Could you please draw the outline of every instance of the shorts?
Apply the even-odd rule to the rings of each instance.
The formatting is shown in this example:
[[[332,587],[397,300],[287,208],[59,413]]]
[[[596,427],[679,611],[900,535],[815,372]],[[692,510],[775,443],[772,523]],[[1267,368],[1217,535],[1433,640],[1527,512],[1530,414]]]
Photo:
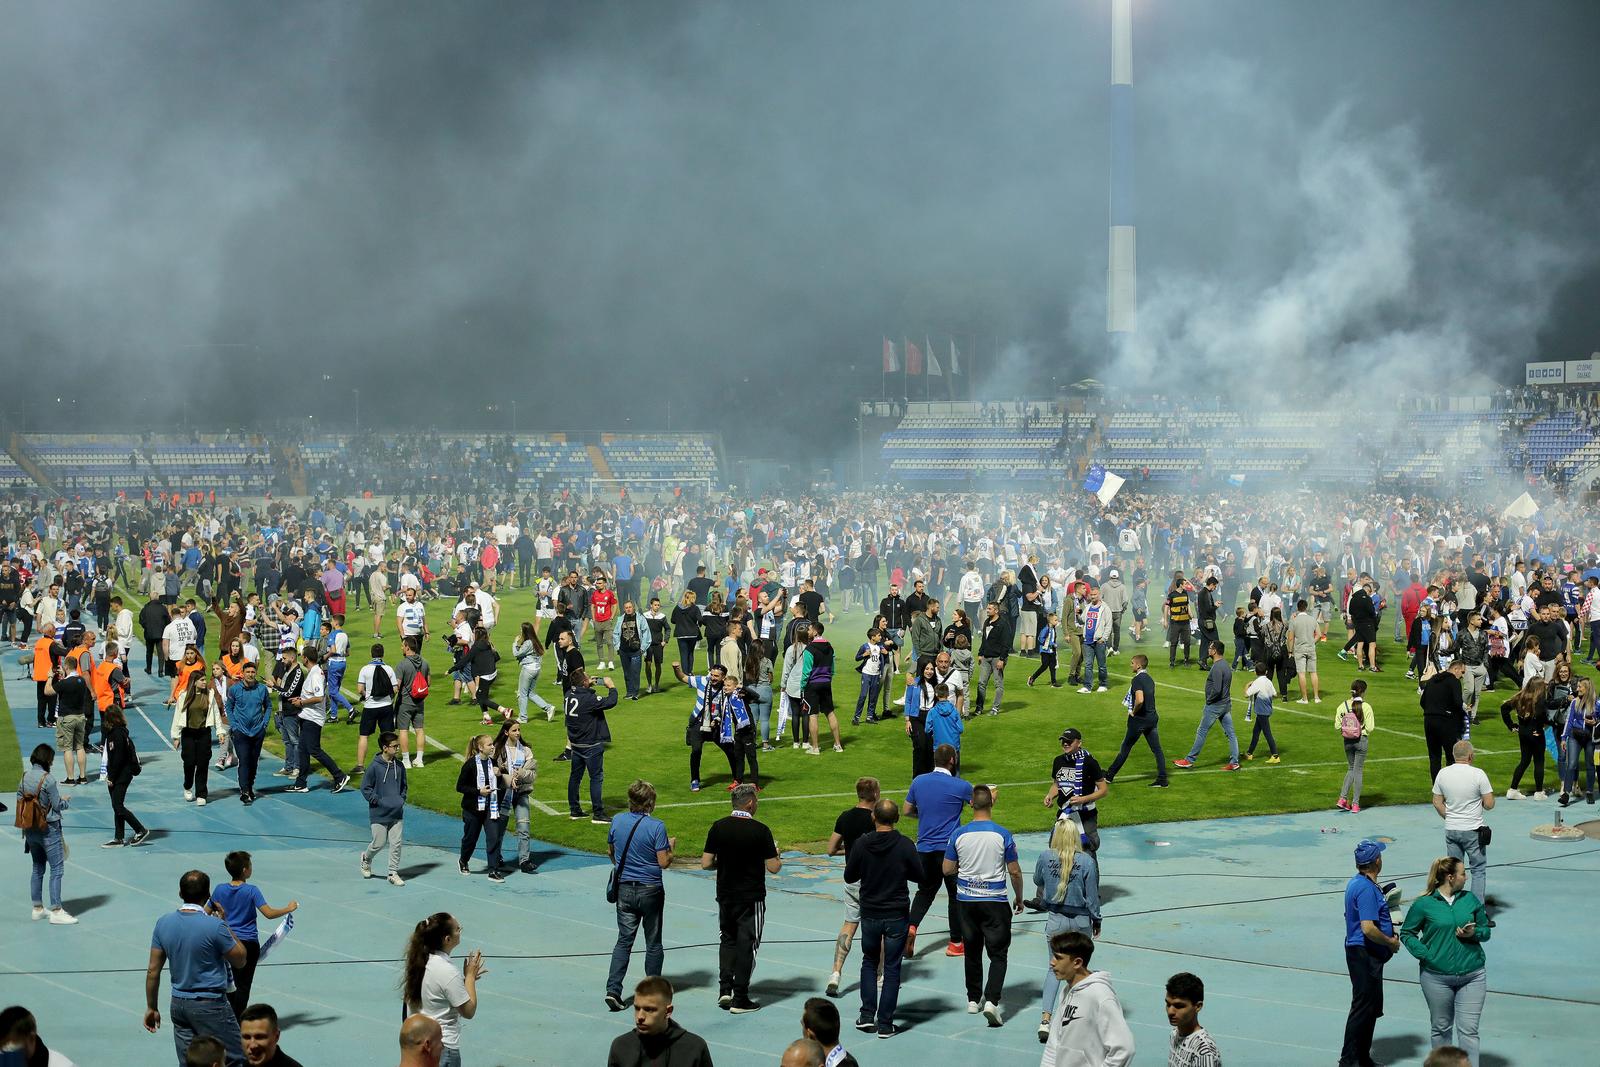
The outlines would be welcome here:
[[[1355,639],[1358,644],[1373,644],[1377,642],[1377,624],[1365,623],[1355,625]]]
[[[1030,610],[1024,610],[1019,613],[1017,632],[1019,637],[1032,638],[1036,637],[1038,619],[1037,614]]]
[[[510,573],[513,570],[514,560],[511,554],[507,553],[501,553],[497,561],[496,572],[502,574]]]
[[[56,726],[57,751],[66,751],[85,748],[87,740],[87,718],[82,714],[59,715]]]
[[[1330,602],[1316,602],[1313,607],[1313,614],[1316,620],[1320,623],[1327,623],[1330,618]]]
[[[1146,620],[1148,615],[1148,608],[1139,601],[1136,600],[1132,608],[1133,620],[1142,622]]]
[[[1296,673],[1303,675],[1317,672],[1317,658],[1315,652],[1308,654],[1297,652],[1292,656]]]
[[[396,718],[393,703],[377,708],[363,708],[360,720],[359,732],[361,737],[367,737],[380,730],[386,732],[395,730]]]
[[[424,726],[424,709],[421,705],[415,706],[402,705],[395,714],[395,728],[402,730],[422,730]]]
[[[860,924],[860,884],[845,882],[845,915],[844,919],[845,923]]]
[[[808,714],[814,715],[831,713],[835,710],[835,706],[830,683],[825,685],[808,686],[805,692],[805,700],[809,708]]]

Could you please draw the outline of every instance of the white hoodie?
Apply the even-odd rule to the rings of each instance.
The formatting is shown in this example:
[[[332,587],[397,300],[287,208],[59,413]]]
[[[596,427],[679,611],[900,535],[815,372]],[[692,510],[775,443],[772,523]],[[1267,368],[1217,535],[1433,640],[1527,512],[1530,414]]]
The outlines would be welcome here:
[[[1106,972],[1094,971],[1074,986],[1063,985],[1061,999],[1052,1017],[1049,1036],[1039,1067],[1125,1067],[1133,1061],[1135,1050],[1134,1040]]]

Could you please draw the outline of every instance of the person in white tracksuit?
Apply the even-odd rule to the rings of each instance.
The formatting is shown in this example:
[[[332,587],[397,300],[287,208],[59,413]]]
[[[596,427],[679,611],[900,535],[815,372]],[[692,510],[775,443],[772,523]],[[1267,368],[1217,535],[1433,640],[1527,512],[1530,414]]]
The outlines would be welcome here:
[[[1094,941],[1081,931],[1067,931],[1053,936],[1050,941],[1052,970],[1063,983],[1061,999],[1053,1015],[1040,1067],[1126,1067],[1134,1061],[1135,1043],[1107,974],[1102,971],[1091,971],[1088,966],[1094,950]]]

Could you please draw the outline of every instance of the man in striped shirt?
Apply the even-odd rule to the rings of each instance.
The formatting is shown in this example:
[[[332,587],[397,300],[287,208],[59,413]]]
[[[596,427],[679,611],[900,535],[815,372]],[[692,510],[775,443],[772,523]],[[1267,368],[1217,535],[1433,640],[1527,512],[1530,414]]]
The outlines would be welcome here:
[[[1010,832],[992,820],[994,792],[991,786],[976,785],[972,794],[973,819],[953,833],[945,850],[943,870],[946,875],[955,875],[964,935],[965,976],[969,1015],[981,1011],[992,1028],[1003,1023],[1000,1003],[1006,974],[1012,915],[1023,911],[1023,883],[1016,845]],[[1009,876],[1015,899],[1008,909],[1006,901],[1006,883]],[[983,961],[986,952],[991,966],[988,981],[984,982]]]

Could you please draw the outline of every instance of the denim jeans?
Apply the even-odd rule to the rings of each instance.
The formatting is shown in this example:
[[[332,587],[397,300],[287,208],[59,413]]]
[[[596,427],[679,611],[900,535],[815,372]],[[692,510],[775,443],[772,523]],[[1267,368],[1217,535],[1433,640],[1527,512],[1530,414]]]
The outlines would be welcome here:
[[[536,685],[541,673],[542,665],[536,659],[532,668],[525,666],[519,672],[517,695],[519,718],[525,720],[527,716],[527,707],[530,702],[547,713],[556,709],[536,693]]]
[[[265,735],[249,735],[235,730],[231,731],[235,752],[239,761],[237,772],[238,776],[239,790],[241,796],[253,796],[257,767]]]
[[[178,1067],[185,1067],[189,1045],[199,1036],[207,1035],[217,1038],[225,1047],[227,1067],[244,1067],[244,1056],[239,1023],[228,1001],[223,997],[200,999],[172,997],[169,1003],[169,1020],[172,1026]]]
[[[1485,849],[1481,846],[1477,829],[1465,830],[1446,829],[1445,834],[1446,853],[1452,857],[1464,860],[1471,874],[1471,890],[1480,902],[1487,902],[1486,871],[1487,867]]]
[[[644,929],[646,948],[644,968],[647,976],[661,975],[664,962],[664,949],[662,939],[662,922],[664,910],[664,887],[660,884],[628,882],[619,885],[616,912],[618,935],[612,953],[606,988],[607,993],[620,997],[633,945],[641,924]]]
[[[1576,792],[1580,776],[1578,770],[1582,767],[1585,792],[1594,792],[1595,768],[1593,760],[1593,742],[1587,739],[1580,741],[1574,736],[1566,741],[1562,762],[1562,780],[1564,793]]]
[[[760,740],[764,743],[771,741],[771,720],[773,708],[773,697],[771,684],[752,686],[755,697],[749,704],[749,711],[753,718],[759,725]]]
[[[44,875],[47,865],[49,870],[49,905],[51,909],[61,908],[61,890],[65,860],[65,850],[60,822],[48,823],[45,831],[25,831],[25,847],[32,860],[32,871],[30,887],[32,904],[40,906],[43,902]]]
[[[462,1062],[461,1055],[459,1048],[454,1048],[444,1047],[442,1051],[441,1057],[439,1061],[439,1067],[461,1067]]]
[[[1048,941],[1056,934],[1075,930],[1089,937],[1092,933],[1092,920],[1087,916],[1074,916],[1048,911],[1045,915],[1044,935],[1046,954],[1045,976],[1042,989],[1042,1011],[1053,1015],[1058,1003],[1061,980],[1056,977],[1050,965],[1051,954]]]
[[[602,792],[604,775],[603,768],[604,748],[600,744],[581,748],[576,746],[571,749],[568,789],[569,811],[575,816],[581,816],[583,812],[579,797],[579,789],[584,773],[588,773],[592,816],[604,815]]]
[[[625,683],[625,694],[629,697],[637,697],[640,692],[639,686],[642,661],[642,652],[619,652]]]
[[[875,708],[882,680],[881,675],[876,674],[870,675],[863,673],[861,677],[861,685],[852,721],[859,723],[864,707],[870,720],[876,718]]]
[[[1082,685],[1086,686],[1090,685],[1091,675],[1097,673],[1097,684],[1105,687],[1107,683],[1107,644],[1103,641],[1084,642],[1084,664],[1082,676]]]
[[[329,658],[326,664],[326,686],[329,702],[329,722],[335,721],[341,708],[347,713],[353,710],[351,703],[343,694],[341,690],[342,680],[346,670],[347,662],[344,658]]]
[[[1431,1048],[1454,1044],[1466,1052],[1473,1067],[1478,1065],[1479,1039],[1479,1024],[1486,996],[1486,974],[1483,968],[1464,975],[1444,975],[1424,967],[1419,969],[1419,983],[1429,1010],[1431,1022]]]
[[[299,766],[300,720],[296,715],[281,715],[279,722],[279,729],[284,745],[284,758],[285,768],[292,771]]]
[[[907,916],[891,919],[862,918],[860,928],[862,959],[860,978],[861,1002],[861,1017],[874,1019],[878,1033],[890,1033],[898,1000],[902,962],[909,924]],[[882,969],[882,989],[877,985],[880,962]]]
[[[1231,701],[1221,704],[1209,704],[1205,705],[1193,747],[1185,758],[1191,761],[1197,758],[1203,747],[1207,736],[1213,725],[1220,725],[1229,746],[1229,763],[1239,763],[1239,747],[1231,716]]]

